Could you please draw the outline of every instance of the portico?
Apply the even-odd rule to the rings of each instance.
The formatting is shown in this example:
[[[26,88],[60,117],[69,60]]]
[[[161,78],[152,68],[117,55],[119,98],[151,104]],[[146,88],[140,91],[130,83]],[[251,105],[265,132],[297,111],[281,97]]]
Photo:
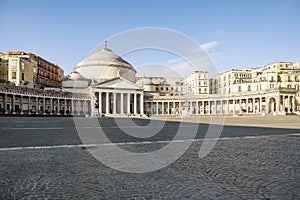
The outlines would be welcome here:
[[[89,89],[93,95],[93,101],[92,116],[110,116],[125,115],[129,116],[134,115],[144,115],[144,105],[143,88],[138,87],[133,83],[125,79],[118,77],[119,78],[102,83],[91,85]]]

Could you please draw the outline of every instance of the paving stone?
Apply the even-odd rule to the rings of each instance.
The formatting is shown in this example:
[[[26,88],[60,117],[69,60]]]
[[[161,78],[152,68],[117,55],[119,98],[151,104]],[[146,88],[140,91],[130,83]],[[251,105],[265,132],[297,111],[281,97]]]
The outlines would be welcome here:
[[[141,174],[124,173],[110,168],[95,159],[86,149],[77,148],[27,149],[0,151],[0,199],[299,199],[300,195],[300,137],[288,135],[276,136],[219,140],[211,152],[202,159],[197,158],[202,142],[201,140],[193,142],[189,149],[176,161],[168,166],[157,171]],[[123,145],[123,149],[133,149],[145,152],[161,148],[163,144],[152,143],[148,144],[129,144]],[[51,138],[59,133],[41,132],[46,138],[40,137],[35,146],[43,143],[52,145],[55,139]],[[28,145],[27,141],[34,140],[36,132],[17,133],[12,131],[13,139],[18,139],[18,134],[24,134],[31,139],[23,141]],[[67,132],[64,137],[59,137],[59,144],[64,144],[76,140],[66,138],[75,133]],[[4,143],[10,140],[9,133],[5,132],[1,137],[2,148],[9,146]],[[66,120],[66,124],[71,125],[70,119],[61,119]],[[22,144],[22,141],[17,141],[14,144]],[[21,140],[25,137],[22,135],[19,139]],[[124,137],[119,139],[124,142]],[[244,132],[250,131],[244,128]]]

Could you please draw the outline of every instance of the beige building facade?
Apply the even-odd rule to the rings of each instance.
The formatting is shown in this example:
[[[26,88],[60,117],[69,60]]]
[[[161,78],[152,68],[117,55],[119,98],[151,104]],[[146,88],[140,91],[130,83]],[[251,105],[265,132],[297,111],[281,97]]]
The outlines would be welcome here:
[[[0,59],[1,79],[4,82],[9,82],[17,86],[31,88],[43,89],[48,87],[49,88],[61,88],[61,82],[64,77],[64,73],[63,69],[58,66],[35,54],[31,53],[27,53],[19,51],[11,51],[13,52],[8,52],[0,54]]]
[[[21,54],[16,55],[14,54],[7,53],[5,54],[1,54],[0,56],[1,60],[6,62],[2,62],[2,66],[1,71],[2,77],[6,77],[2,80],[6,80],[3,82],[10,82],[17,86],[23,87],[34,88],[35,88],[36,84],[37,68],[37,62],[31,59],[30,59],[29,55]]]
[[[261,68],[239,69],[234,69],[223,72],[210,79],[208,73],[203,71],[194,71],[183,77],[177,78],[151,77],[136,77],[136,71],[133,66],[109,49],[106,44],[103,48],[96,51],[73,67],[73,72],[63,79],[61,91],[50,91],[13,86],[8,84],[2,84],[0,92],[0,113],[10,114],[74,115],[78,114],[93,117],[139,117],[157,115],[172,115],[180,117],[189,117],[201,115],[252,115],[256,114],[263,115],[276,115],[299,114],[299,90],[300,68],[299,63],[287,62],[272,63]],[[17,57],[4,58],[1,64],[8,65],[8,72],[6,76],[9,80],[14,79],[26,82],[33,81],[36,74],[37,63],[31,61],[26,57]],[[27,76],[22,77],[22,72],[26,72]],[[26,71],[27,67],[33,71]],[[15,85],[21,84],[16,82]]]

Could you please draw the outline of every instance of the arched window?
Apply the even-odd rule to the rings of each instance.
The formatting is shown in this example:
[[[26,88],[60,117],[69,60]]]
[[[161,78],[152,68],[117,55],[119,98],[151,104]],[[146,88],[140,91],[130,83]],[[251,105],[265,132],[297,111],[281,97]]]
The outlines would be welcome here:
[[[297,83],[295,86],[296,91],[297,90],[299,90],[299,85]]]

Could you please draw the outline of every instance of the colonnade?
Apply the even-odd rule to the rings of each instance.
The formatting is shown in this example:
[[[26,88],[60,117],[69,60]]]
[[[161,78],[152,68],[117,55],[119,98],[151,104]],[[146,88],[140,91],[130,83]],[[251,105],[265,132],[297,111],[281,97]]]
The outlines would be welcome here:
[[[145,109],[147,115],[179,115],[183,116],[192,115],[214,115],[219,114],[223,115],[253,114],[265,114],[269,113],[280,114],[291,113],[295,112],[298,108],[298,104],[294,94],[281,94],[274,96],[267,94],[263,95],[260,95],[248,97],[246,96],[235,97],[213,98],[215,96],[211,96],[204,99],[190,98],[191,99],[177,98],[168,98],[170,97],[153,99],[145,101]]]
[[[69,96],[58,95],[36,94],[32,94],[25,92],[17,92],[13,91],[7,92],[0,91],[0,113],[5,114],[13,114],[28,115],[90,115],[90,98],[84,98]]]
[[[90,95],[74,94],[61,92],[38,92],[18,90],[0,89],[0,114],[7,114],[36,115],[87,115],[91,116],[102,115],[108,116],[125,115],[129,116],[134,115],[140,116],[145,114],[149,116],[152,115],[178,115],[182,116],[197,115],[215,115],[219,114],[223,115],[256,114],[268,114],[266,113],[280,114],[293,113],[299,110],[299,103],[296,98],[294,90],[285,89],[283,90],[262,91],[251,94],[229,95],[220,96],[216,95],[208,95],[204,97],[168,96],[155,96],[151,98],[144,98],[143,90],[101,90],[95,91]]]
[[[97,113],[101,115],[118,115],[116,114],[125,115],[143,115],[144,113],[144,96],[142,92],[133,92],[129,93],[124,91],[125,92],[111,91],[98,91],[100,92],[95,92],[95,100],[94,113]]]

